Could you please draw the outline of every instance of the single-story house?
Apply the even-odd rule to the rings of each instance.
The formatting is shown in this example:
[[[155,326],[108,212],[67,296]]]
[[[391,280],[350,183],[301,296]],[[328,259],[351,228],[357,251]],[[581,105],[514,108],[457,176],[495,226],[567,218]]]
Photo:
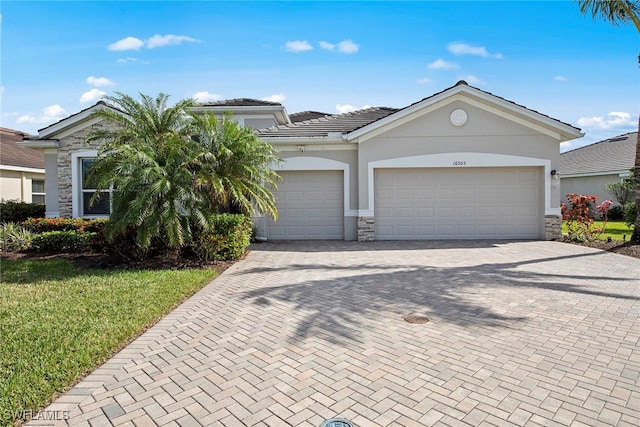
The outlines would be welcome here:
[[[613,200],[611,195],[603,188],[608,184],[620,182],[631,175],[630,171],[634,165],[638,132],[631,132],[601,141],[560,154],[560,165],[559,169],[561,196],[564,200],[567,194],[583,194],[596,196],[599,203],[605,200]]]
[[[45,168],[44,155],[42,151],[29,148],[18,147],[17,143],[22,142],[24,138],[29,136],[21,131],[0,127],[0,200],[39,203],[45,203]]]
[[[561,236],[560,190],[552,178],[560,163],[559,143],[581,137],[580,129],[460,81],[455,85],[403,108],[374,107],[343,114],[328,115],[312,111],[289,115],[281,104],[251,99],[237,99],[198,105],[193,110],[218,114],[229,112],[242,124],[254,128],[259,137],[276,147],[284,161],[277,168],[282,178],[276,194],[279,217],[277,222],[264,218],[256,218],[259,234],[270,239],[418,240],[437,239],[553,239]],[[109,126],[93,114],[96,109],[109,107],[102,102],[40,130],[38,137],[25,140],[22,145],[45,150],[47,177],[47,216],[87,216],[108,214],[108,205],[97,213],[85,203],[93,189],[83,187],[83,174],[87,163],[96,155],[97,145],[87,145],[84,138],[94,127]]]

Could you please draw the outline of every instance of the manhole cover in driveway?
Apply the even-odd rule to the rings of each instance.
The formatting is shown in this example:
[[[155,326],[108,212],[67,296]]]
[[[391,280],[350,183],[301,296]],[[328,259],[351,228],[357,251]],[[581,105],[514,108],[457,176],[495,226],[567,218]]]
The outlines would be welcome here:
[[[345,419],[339,418],[332,418],[334,419],[330,419],[323,422],[320,427],[355,427],[355,425],[351,422]]]
[[[423,324],[429,322],[428,318],[424,316],[414,315],[408,315],[403,318],[406,322],[414,324]]]

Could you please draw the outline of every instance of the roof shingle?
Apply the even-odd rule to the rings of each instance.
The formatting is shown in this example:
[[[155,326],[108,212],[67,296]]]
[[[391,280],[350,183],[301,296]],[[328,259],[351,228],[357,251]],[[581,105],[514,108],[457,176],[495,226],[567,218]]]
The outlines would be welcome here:
[[[25,136],[31,136],[21,131],[0,127],[0,164],[8,166],[12,166],[29,168],[44,169],[45,165],[44,156],[44,151],[28,148],[18,147],[15,143],[21,142]]]
[[[560,154],[560,166],[559,171],[561,175],[605,172],[629,170],[634,166],[636,146],[638,132],[632,132],[601,141]]]
[[[348,133],[388,116],[398,111],[397,109],[385,107],[373,107],[342,114],[330,115],[285,125],[281,125],[259,130],[257,132],[260,137],[319,137],[328,136],[329,133]]]

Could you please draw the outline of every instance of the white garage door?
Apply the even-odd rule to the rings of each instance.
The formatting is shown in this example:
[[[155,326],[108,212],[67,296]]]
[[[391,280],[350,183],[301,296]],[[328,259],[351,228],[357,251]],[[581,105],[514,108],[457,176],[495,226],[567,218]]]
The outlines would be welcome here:
[[[267,227],[268,237],[272,239],[290,239],[295,240],[318,239],[344,239],[343,178],[343,171],[289,171],[280,173],[283,180],[279,182],[276,194],[279,217],[277,222],[268,219]]]
[[[380,240],[477,239],[537,239],[543,237],[543,223],[542,168],[466,168],[454,169],[440,168],[418,169],[378,169],[375,174],[375,239]]]

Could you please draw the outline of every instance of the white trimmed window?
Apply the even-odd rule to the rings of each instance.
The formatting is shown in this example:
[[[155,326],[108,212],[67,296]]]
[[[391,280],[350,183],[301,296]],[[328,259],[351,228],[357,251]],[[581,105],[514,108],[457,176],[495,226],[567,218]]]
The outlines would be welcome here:
[[[110,213],[111,197],[111,191],[107,190],[101,191],[100,197],[91,204],[90,201],[96,191],[95,186],[90,184],[87,179],[90,167],[98,153],[97,150],[83,150],[71,154],[72,202],[72,213],[73,217],[108,217]]]
[[[80,216],[85,217],[108,216],[110,212],[111,190],[100,191],[98,198],[91,203],[92,198],[96,192],[96,188],[89,183],[87,179],[90,166],[94,162],[94,158],[79,158],[80,163],[79,167],[80,175],[80,198],[79,202]]]
[[[31,183],[32,191],[32,203],[45,204],[45,180],[40,180],[32,179]]]

